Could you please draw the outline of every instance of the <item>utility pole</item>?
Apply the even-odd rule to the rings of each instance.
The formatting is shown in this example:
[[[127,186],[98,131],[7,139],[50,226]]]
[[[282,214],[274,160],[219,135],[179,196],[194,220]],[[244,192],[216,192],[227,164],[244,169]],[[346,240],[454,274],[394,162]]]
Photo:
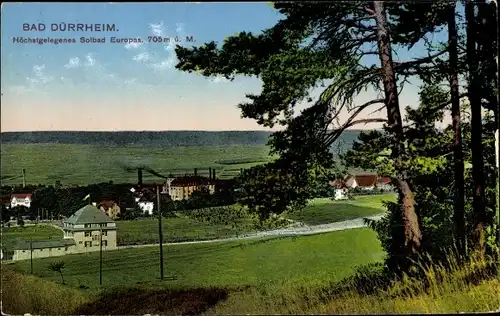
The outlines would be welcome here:
[[[30,236],[30,273],[32,276],[33,272],[33,255],[32,240],[32,236]]]
[[[162,220],[162,216],[160,200],[160,194],[159,187],[157,184],[157,201],[158,213],[159,233],[159,237],[160,257],[160,279],[163,280],[164,278],[163,254],[163,233]]]
[[[102,285],[102,244],[103,240],[102,238],[103,232],[101,227],[100,232],[100,269],[99,284]]]
[[[22,172],[23,188],[26,186],[26,173],[24,168],[23,167]]]

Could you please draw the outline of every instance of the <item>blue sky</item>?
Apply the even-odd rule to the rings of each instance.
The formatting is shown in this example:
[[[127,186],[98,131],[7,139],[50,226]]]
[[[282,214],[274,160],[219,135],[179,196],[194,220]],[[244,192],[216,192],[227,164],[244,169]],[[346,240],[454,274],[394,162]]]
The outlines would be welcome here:
[[[148,36],[178,37],[183,45],[193,45],[185,41],[187,37],[193,36],[196,45],[213,40],[221,42],[227,37],[241,31],[260,32],[276,23],[281,16],[267,3],[38,3],[3,4],[2,13],[1,79],[2,84],[1,131],[68,130],[244,130],[263,129],[252,120],[240,118],[240,112],[236,105],[245,100],[245,93],[257,93],[260,89],[260,81],[255,78],[241,77],[232,82],[180,72],[174,69],[176,62],[173,44],[159,43],[148,43]],[[51,31],[50,26],[61,23],[115,24],[116,32]],[[75,39],[76,43],[51,44],[13,43],[13,37],[32,38]],[[401,96],[402,106],[418,99],[416,86],[409,86]],[[111,37],[122,38],[140,38],[145,42],[140,45],[109,42]],[[46,31],[23,31],[23,23],[47,25]],[[79,43],[81,37],[106,38],[106,43]],[[417,49],[410,53],[399,51],[399,59],[408,60],[421,50]],[[360,102],[374,98],[373,90],[358,96]],[[377,62],[376,58],[367,62]]]

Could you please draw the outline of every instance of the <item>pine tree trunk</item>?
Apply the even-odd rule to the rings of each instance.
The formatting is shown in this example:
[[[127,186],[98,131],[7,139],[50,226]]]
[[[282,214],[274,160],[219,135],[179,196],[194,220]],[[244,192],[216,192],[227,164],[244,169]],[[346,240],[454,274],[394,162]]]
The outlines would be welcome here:
[[[414,197],[410,187],[406,180],[402,170],[404,147],[404,138],[401,113],[400,112],[396,79],[393,64],[390,39],[386,17],[386,13],[383,1],[374,1],[374,11],[377,29],[377,35],[379,54],[381,64],[386,106],[388,119],[388,126],[395,139],[392,149],[391,155],[395,162],[397,173],[396,185],[399,192],[402,210],[402,217],[405,240],[404,244],[408,255],[416,253],[420,246],[422,237],[418,217],[415,211]]]
[[[474,245],[480,256],[484,259],[485,249],[485,235],[486,213],[484,195],[484,166],[483,155],[482,132],[482,120],[481,97],[479,93],[481,89],[481,81],[478,75],[478,69],[479,67],[476,43],[477,33],[477,24],[474,10],[476,6],[472,1],[468,1],[465,6],[467,26],[467,61],[469,78],[468,79],[468,90],[471,113],[471,133],[472,165],[473,191],[474,229]]]
[[[456,244],[458,252],[463,255],[465,252],[465,229],[464,200],[464,169],[463,146],[461,131],[461,120],[459,90],[459,83],[457,71],[458,67],[458,50],[457,37],[456,20],[455,13],[456,5],[453,1],[449,10],[448,25],[449,68],[449,77],[451,100],[451,110],[454,138],[453,146],[454,158],[454,171],[455,193],[454,215],[456,239]]]

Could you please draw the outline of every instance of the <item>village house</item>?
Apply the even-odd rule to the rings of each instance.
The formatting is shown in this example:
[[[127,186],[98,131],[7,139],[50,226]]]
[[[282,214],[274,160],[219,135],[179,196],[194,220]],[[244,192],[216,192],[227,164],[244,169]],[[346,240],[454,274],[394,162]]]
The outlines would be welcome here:
[[[135,200],[136,201],[138,206],[142,211],[142,212],[151,216],[152,215],[153,215],[154,206],[154,202],[152,201],[150,201],[143,196]]]
[[[335,190],[335,199],[344,199],[344,196],[346,196],[348,190],[356,189],[357,188],[366,191],[372,191],[378,189],[389,191],[393,189],[391,183],[391,179],[388,177],[379,177],[375,174],[362,174],[358,175],[349,175],[342,179],[338,179],[329,183]]]
[[[115,222],[103,212],[93,205],[86,205],[71,216],[64,220],[61,228],[63,232],[63,240],[48,240],[33,242],[32,243],[25,241],[21,242],[14,251],[13,260],[21,260],[30,259],[32,251],[33,258],[59,256],[74,253],[82,253],[96,251],[100,251],[100,243],[102,239],[102,250],[109,250],[117,249],[116,232],[117,227]]]
[[[116,202],[111,200],[103,200],[98,204],[98,208],[112,219],[115,220],[119,217],[121,211],[120,208]]]
[[[342,179],[338,179],[334,181],[330,181],[330,186],[335,189],[334,190],[334,197],[332,197],[336,200],[343,200],[348,199],[348,189],[344,180]]]
[[[154,191],[153,187],[148,187],[143,184],[136,188],[132,188],[129,190],[133,193],[134,201],[139,209],[144,213],[151,215],[153,214],[154,204],[154,198],[156,194]]]
[[[28,193],[19,193],[15,194],[12,194],[11,197],[10,204],[11,208],[19,206],[23,206],[29,208],[31,207],[32,198],[32,194]]]

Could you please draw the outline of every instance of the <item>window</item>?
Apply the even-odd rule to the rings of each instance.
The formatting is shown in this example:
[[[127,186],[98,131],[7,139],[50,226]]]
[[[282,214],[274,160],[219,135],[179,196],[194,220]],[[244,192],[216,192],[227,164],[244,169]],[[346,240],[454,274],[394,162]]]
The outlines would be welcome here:
[[[91,224],[84,224],[84,228],[90,228],[91,226]]]
[[[68,251],[68,247],[65,247],[65,251]]]
[[[102,243],[102,245],[106,247],[107,245],[107,240],[103,240]]]
[[[98,225],[101,227],[106,227],[107,224],[105,223],[101,224]]]
[[[82,244],[82,241],[79,241],[79,244]]]
[[[57,247],[57,250],[61,250],[60,246],[58,249]]]
[[[103,236],[107,236],[107,231],[103,231],[102,234]]]
[[[91,232],[85,232],[85,237],[91,237]]]
[[[85,247],[92,247],[92,242],[90,241],[86,241],[85,243]]]

